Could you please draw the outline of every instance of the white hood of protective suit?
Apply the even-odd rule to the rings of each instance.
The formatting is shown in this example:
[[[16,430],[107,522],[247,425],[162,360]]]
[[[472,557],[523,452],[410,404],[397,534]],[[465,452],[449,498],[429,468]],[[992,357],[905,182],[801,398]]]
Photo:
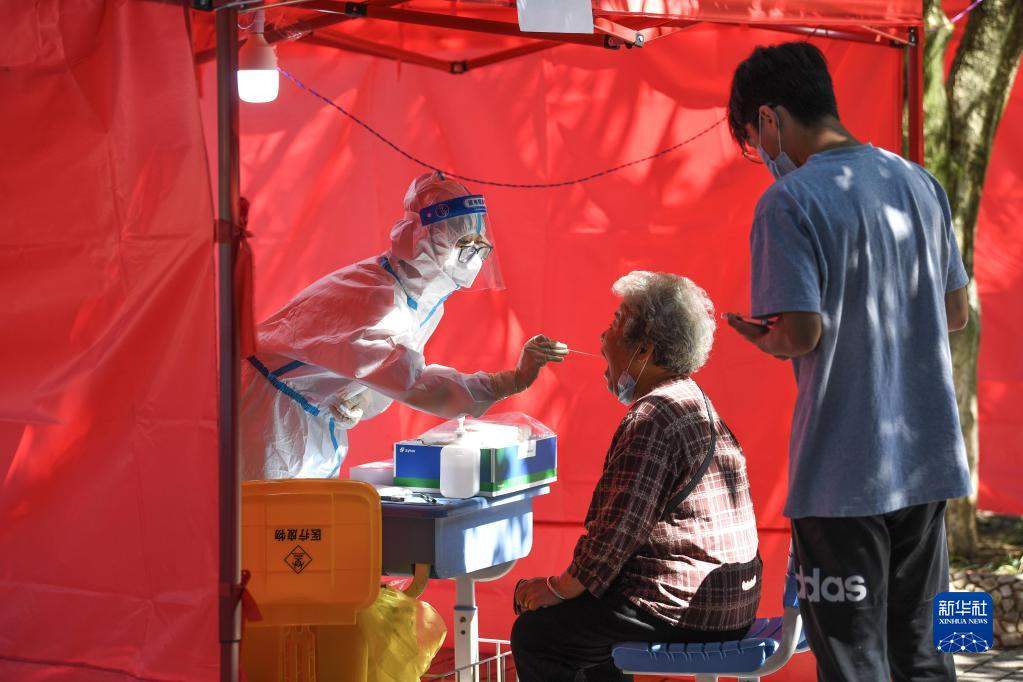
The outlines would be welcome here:
[[[405,213],[394,225],[390,234],[391,248],[387,256],[407,293],[428,308],[457,290],[471,286],[484,264],[478,257],[468,264],[459,264],[456,243],[461,237],[477,231],[473,224],[474,216],[460,216],[432,223],[427,226],[423,225],[420,215],[421,210],[435,204],[471,194],[468,188],[459,181],[444,177],[437,173],[429,173],[417,177],[408,188],[403,202]]]

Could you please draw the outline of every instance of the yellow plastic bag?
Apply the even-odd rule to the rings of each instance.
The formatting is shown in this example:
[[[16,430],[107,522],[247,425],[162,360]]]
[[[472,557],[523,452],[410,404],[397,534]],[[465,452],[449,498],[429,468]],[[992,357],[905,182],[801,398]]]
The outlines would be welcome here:
[[[434,657],[444,642],[446,635],[446,627],[442,618],[432,606],[389,587],[382,587],[378,597],[372,606],[357,614],[357,626],[361,633],[368,649],[368,669],[367,682],[418,682],[421,676],[427,672]]]

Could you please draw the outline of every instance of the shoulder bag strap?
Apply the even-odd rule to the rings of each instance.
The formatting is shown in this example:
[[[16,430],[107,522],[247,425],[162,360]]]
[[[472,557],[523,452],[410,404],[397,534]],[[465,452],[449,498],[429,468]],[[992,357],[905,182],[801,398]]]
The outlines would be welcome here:
[[[710,440],[707,452],[699,468],[686,486],[669,500],[663,518],[668,518],[684,501],[700,482],[708,469],[715,453],[717,437],[715,420],[708,398],[701,388],[708,416],[710,432]]]

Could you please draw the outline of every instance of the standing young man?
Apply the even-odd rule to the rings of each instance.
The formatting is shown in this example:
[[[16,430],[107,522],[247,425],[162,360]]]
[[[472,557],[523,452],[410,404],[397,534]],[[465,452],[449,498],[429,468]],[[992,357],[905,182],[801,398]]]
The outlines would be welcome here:
[[[944,519],[945,500],[969,494],[971,486],[955,401],[948,333],[963,328],[968,318],[967,277],[952,229],[948,198],[939,183],[922,168],[896,155],[856,140],[840,123],[833,87],[823,54],[807,42],[757,48],[735,71],[729,105],[730,130],[748,159],[760,158],[776,179],[757,204],[751,235],[752,314],[761,324],[730,315],[730,325],[762,351],[793,362],[798,388],[790,441],[789,489],[785,513],[791,520],[800,581],[800,603],[807,635],[818,662],[819,681],[955,680],[952,656],[938,652],[932,642],[932,599],[949,585]]]

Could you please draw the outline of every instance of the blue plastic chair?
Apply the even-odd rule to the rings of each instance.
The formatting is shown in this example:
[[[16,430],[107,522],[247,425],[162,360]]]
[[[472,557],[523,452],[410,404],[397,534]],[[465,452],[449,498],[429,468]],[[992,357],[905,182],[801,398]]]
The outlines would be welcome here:
[[[621,643],[614,646],[612,652],[615,665],[625,673],[637,675],[657,675],[663,677],[695,677],[696,682],[711,682],[723,677],[735,677],[741,682],[752,682],[777,671],[785,665],[794,653],[805,651],[809,648],[804,637],[798,605],[798,587],[794,570],[794,562],[790,551],[783,601],[783,616],[756,619],[744,639],[736,641],[701,643],[658,643],[636,642]]]

